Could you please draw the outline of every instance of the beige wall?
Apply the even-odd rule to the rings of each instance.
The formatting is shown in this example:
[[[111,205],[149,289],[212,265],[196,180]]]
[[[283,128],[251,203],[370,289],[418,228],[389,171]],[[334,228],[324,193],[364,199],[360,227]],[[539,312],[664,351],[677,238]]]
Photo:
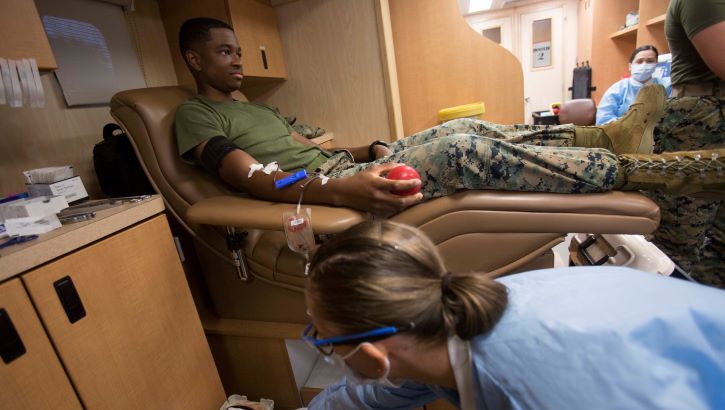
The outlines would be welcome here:
[[[23,170],[56,165],[72,165],[92,197],[102,196],[96,177],[92,161],[93,145],[102,139],[102,126],[111,121],[108,106],[73,108],[67,108],[61,90],[52,72],[41,75],[46,100],[44,108],[11,108],[7,105],[0,105],[0,195],[24,191]],[[136,11],[128,15],[132,34],[143,35],[143,41],[136,41],[147,85],[152,86],[176,84],[176,78],[172,67],[164,32],[158,14],[158,8],[155,0],[135,0]]]
[[[478,34],[466,25],[455,0],[394,0],[389,3],[400,95],[404,134],[411,134],[439,124],[438,113],[440,109],[480,101],[484,102],[486,110],[482,118],[488,121],[503,123],[521,123],[523,119],[523,77],[520,63],[510,52]]]
[[[377,30],[374,0],[305,0],[283,4],[276,7],[288,76],[286,81],[272,89],[244,90],[248,98],[279,107],[284,116],[297,116],[298,121],[322,127],[335,134],[335,146],[353,146],[366,145],[376,139],[389,139],[391,135],[386,104],[386,96]]]

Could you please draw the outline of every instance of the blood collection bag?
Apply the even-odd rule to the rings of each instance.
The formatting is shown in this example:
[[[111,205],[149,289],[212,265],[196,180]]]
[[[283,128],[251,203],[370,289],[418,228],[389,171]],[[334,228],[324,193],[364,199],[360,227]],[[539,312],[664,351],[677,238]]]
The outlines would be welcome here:
[[[283,218],[285,234],[289,248],[294,251],[302,254],[307,257],[311,252],[315,245],[314,235],[312,229],[310,219],[311,210],[306,208],[301,212],[294,212],[292,211],[283,213]]]

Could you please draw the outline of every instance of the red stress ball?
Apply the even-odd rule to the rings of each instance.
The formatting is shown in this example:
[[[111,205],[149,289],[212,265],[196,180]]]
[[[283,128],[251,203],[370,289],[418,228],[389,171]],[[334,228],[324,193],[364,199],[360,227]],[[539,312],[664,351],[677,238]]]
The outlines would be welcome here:
[[[420,179],[420,175],[415,169],[409,166],[405,165],[400,165],[390,170],[387,174],[387,178],[393,180],[401,180]],[[391,192],[396,195],[405,196],[417,194],[420,190],[420,186],[417,186],[406,190],[396,191]]]

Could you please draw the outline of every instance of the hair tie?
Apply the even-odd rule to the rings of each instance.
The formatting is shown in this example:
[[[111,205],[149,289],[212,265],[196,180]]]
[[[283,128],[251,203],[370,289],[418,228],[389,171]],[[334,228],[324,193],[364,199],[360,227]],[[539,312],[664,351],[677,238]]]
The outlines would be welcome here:
[[[453,274],[449,271],[444,274],[441,278],[441,289],[443,294],[447,293],[449,291],[451,279]]]

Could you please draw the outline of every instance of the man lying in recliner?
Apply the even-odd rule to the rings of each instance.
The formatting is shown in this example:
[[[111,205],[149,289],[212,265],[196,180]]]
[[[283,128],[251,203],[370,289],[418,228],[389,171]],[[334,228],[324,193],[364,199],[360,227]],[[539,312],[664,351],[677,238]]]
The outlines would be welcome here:
[[[662,87],[646,87],[623,118],[604,127],[501,125],[460,118],[389,144],[377,140],[370,145],[329,152],[295,133],[283,118],[265,106],[233,100],[232,92],[240,88],[243,76],[240,47],[233,31],[225,22],[206,18],[197,18],[186,21],[180,31],[181,52],[196,81],[199,95],[184,103],[177,110],[175,127],[179,150],[183,158],[201,165],[209,172],[235,187],[261,199],[284,202],[296,202],[306,181],[305,202],[349,207],[381,214],[395,213],[422,200],[450,194],[461,189],[586,193],[614,190],[659,189],[680,193],[710,189],[718,181],[708,152],[700,151],[643,155],[635,152],[641,140],[651,138],[653,127],[662,112],[664,97]],[[274,182],[300,169],[323,175],[330,179],[305,180],[283,189],[275,189]],[[386,173],[401,163],[411,166],[420,173],[420,179],[392,180],[385,178]],[[255,172],[256,168],[277,161],[280,171],[276,173]],[[421,193],[407,196],[392,194],[419,186]],[[675,173],[672,166],[675,161],[691,163],[681,172]],[[720,156],[711,160],[723,164],[723,150],[718,150]]]

